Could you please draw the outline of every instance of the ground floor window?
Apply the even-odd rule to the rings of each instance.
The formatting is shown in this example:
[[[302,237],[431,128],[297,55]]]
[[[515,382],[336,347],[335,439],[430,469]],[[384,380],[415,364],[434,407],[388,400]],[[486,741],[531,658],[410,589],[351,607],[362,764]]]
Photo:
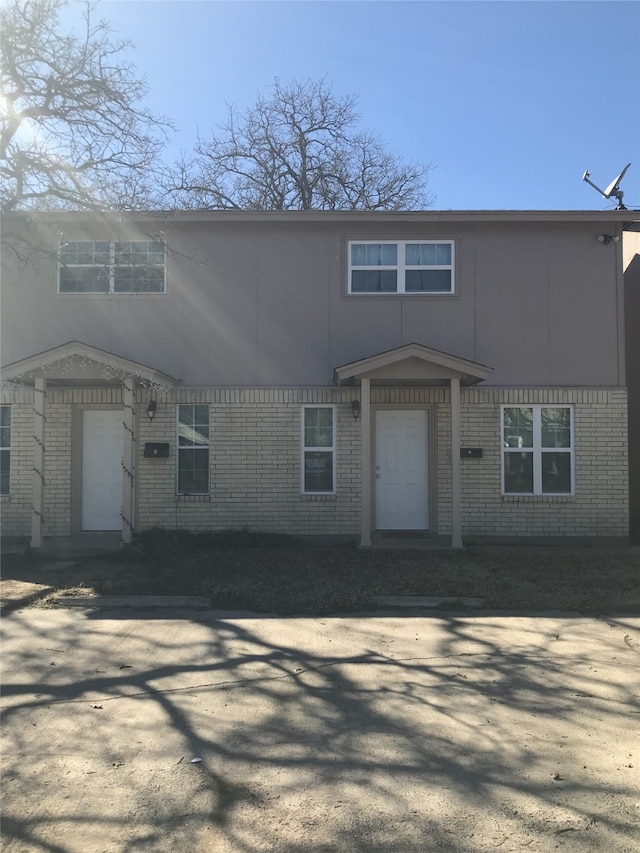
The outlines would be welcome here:
[[[210,465],[209,421],[209,407],[205,404],[180,404],[177,408],[177,494],[208,494],[210,487],[209,475]]]
[[[335,493],[335,406],[303,406],[302,418],[302,493]]]
[[[574,493],[574,462],[573,409],[569,406],[555,406],[536,405],[523,407],[503,406],[502,411],[503,482],[503,494],[538,495],[569,495]]]
[[[10,472],[11,450],[11,407],[8,405],[0,405],[0,496],[8,496],[10,493]]]

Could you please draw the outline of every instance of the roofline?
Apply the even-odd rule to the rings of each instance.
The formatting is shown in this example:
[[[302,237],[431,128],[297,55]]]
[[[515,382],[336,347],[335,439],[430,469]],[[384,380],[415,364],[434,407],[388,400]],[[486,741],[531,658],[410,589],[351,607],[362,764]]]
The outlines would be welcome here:
[[[35,372],[44,365],[54,364],[67,358],[76,356],[85,357],[99,364],[110,364],[125,373],[156,383],[174,385],[181,381],[177,378],[151,367],[77,340],[73,340],[49,349],[31,355],[5,365],[1,369],[2,380],[11,380]]]
[[[102,212],[80,211],[13,211],[2,216],[6,219],[38,219],[45,222],[70,222],[107,219],[116,221],[147,220],[165,223],[223,221],[272,221],[323,222],[340,221],[347,222],[380,221],[455,222],[597,222],[608,221],[632,223],[640,221],[640,211],[628,210],[433,210],[407,211],[378,211],[274,210],[265,211],[231,210],[157,210],[153,211],[108,211]]]
[[[417,358],[426,363],[430,363],[451,371],[467,378],[473,383],[487,379],[493,369],[485,365],[413,342],[396,348],[388,350],[334,368],[334,384],[342,385],[363,375],[412,358]]]

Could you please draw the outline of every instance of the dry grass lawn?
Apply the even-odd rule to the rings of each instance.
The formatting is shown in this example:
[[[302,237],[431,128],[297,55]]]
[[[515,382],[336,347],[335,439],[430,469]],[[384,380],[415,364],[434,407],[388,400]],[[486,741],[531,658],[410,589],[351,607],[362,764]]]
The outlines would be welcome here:
[[[211,534],[152,531],[137,538],[133,546],[113,554],[78,559],[74,564],[55,568],[55,562],[31,555],[6,555],[3,561],[3,579],[32,583],[46,592],[32,597],[53,601],[55,594],[69,590],[107,594],[175,594],[208,596],[213,607],[285,614],[320,614],[332,612],[352,612],[369,608],[371,596],[396,595],[475,597],[483,599],[487,608],[531,611],[568,610],[586,613],[640,612],[640,548],[624,547],[478,546],[457,550],[361,550],[352,545],[311,545],[287,536],[239,532]]]

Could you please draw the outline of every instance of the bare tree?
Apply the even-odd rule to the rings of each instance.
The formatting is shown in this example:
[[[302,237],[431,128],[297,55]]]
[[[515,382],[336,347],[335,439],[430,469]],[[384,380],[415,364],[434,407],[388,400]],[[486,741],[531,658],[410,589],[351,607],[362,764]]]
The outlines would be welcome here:
[[[226,123],[207,140],[199,139],[193,157],[178,162],[174,198],[176,206],[210,209],[255,209],[395,210],[424,208],[431,204],[425,181],[430,165],[405,163],[387,151],[377,136],[357,129],[356,97],[335,95],[324,80],[283,84],[276,78],[271,97],[258,96],[256,104],[241,115],[231,105]]]
[[[132,209],[152,206],[155,192],[154,169],[171,123],[152,114],[139,105],[148,88],[136,74],[133,66],[119,56],[128,46],[127,42],[112,40],[107,22],[93,20],[93,7],[87,3],[83,13],[81,33],[63,31],[59,15],[68,0],[8,0],[0,11],[0,70],[4,107],[0,120],[0,201],[3,211],[37,208],[105,209]]]

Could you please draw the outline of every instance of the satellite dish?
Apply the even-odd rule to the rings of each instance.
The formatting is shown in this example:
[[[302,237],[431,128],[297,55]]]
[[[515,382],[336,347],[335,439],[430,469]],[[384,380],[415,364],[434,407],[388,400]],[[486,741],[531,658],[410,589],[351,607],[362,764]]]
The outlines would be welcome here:
[[[617,210],[627,210],[622,201],[623,193],[620,187],[620,183],[632,163],[628,163],[619,175],[609,184],[605,190],[601,189],[589,179],[591,174],[588,170],[584,172],[582,179],[596,189],[604,198],[608,199],[613,196],[618,200]]]
[[[609,199],[613,195],[617,195],[620,190],[619,184],[622,179],[626,173],[631,164],[629,163],[623,170],[609,185],[605,191],[604,196]]]

